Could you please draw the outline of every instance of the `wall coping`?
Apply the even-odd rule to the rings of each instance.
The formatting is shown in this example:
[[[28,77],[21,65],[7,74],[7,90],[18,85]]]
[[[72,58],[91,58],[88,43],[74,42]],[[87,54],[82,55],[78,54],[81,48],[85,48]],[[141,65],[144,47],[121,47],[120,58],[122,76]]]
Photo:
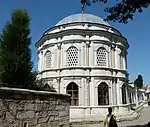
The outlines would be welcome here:
[[[111,108],[120,107],[128,107],[132,104],[123,104],[121,105],[115,105],[101,106],[70,106],[71,109],[76,109],[76,108],[80,109],[93,108],[104,108],[113,107]]]
[[[25,95],[29,96],[27,95],[36,96],[42,96],[40,97],[45,96],[51,97],[51,95],[63,97],[68,98],[70,98],[70,95],[68,94],[64,94],[52,92],[44,91],[39,91],[26,89],[14,88],[4,87],[0,87],[0,100],[2,95],[3,96],[4,93],[5,95],[8,94],[7,96],[10,94],[15,94],[19,95],[17,94],[21,95]]]

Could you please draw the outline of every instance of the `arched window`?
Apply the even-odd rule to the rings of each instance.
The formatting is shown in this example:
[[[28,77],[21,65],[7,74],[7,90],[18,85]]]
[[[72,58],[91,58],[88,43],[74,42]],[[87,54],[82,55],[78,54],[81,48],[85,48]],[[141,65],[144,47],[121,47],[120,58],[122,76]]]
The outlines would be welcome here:
[[[50,51],[47,51],[45,54],[45,67],[47,68],[51,68],[52,59],[52,55]]]
[[[124,57],[122,52],[119,56],[120,61],[119,59],[120,63],[120,69],[124,69],[124,61],[123,63]]]
[[[102,82],[98,87],[98,105],[109,105],[109,92],[108,85],[106,83]]]
[[[73,106],[78,106],[79,101],[78,96],[78,85],[76,83],[72,82],[68,84],[66,91],[66,93],[71,95],[70,101],[70,105]]]
[[[106,66],[107,64],[107,52],[105,48],[101,47],[97,50],[97,65],[100,66]]]
[[[122,86],[122,104],[126,104],[127,103],[126,98],[126,87],[124,83]]]
[[[78,49],[76,47],[72,46],[69,48],[68,47],[67,54],[67,65],[70,66],[76,66],[78,63]]]

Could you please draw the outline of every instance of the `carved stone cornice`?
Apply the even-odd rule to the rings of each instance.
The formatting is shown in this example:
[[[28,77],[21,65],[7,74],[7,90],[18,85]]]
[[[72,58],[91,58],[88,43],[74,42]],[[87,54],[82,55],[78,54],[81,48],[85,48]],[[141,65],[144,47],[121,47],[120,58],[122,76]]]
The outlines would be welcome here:
[[[109,31],[99,30],[92,30],[76,29],[68,29],[70,30],[66,30],[54,33],[43,35],[40,39],[36,44],[36,48],[37,47],[41,44],[47,40],[51,39],[52,38],[56,38],[61,37],[67,35],[73,35],[71,34],[76,35],[81,35],[85,36],[86,35],[90,36],[95,35],[102,36],[106,36],[111,39],[112,38],[116,38],[116,42],[117,40],[117,39],[122,42],[126,42],[126,45],[128,45],[126,38],[120,35],[118,35],[113,33],[107,32]]]

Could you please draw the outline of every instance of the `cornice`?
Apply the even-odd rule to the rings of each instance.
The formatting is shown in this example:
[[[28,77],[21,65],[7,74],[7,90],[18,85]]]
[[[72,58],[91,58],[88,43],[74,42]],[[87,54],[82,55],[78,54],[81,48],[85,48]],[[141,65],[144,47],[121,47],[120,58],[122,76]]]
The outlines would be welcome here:
[[[102,36],[106,36],[112,40],[112,39],[115,40],[120,40],[118,41],[123,40],[120,42],[124,42],[127,47],[129,47],[129,45],[126,38],[122,36],[116,35],[118,34],[111,33],[107,31],[101,30],[92,30],[76,29],[68,29],[70,30],[66,30],[54,33],[43,35],[40,39],[36,44],[36,47],[40,47],[38,46],[42,44],[47,40],[53,38],[58,38],[62,37],[61,38],[66,35],[73,35],[71,34],[75,35],[79,35],[79,34],[83,36],[89,35],[90,36],[97,35]]]
[[[60,72],[64,70],[73,70],[78,69],[87,70],[91,70],[89,71],[93,70],[97,70],[95,69],[100,70],[108,70],[112,72],[120,72],[126,74],[128,74],[127,70],[113,69],[114,68],[105,67],[91,66],[92,67],[86,66],[81,66],[83,67],[79,66],[74,66],[76,67],[64,67],[59,69],[55,68],[53,68],[41,71],[41,72],[38,73],[41,74],[45,72],[54,71],[60,71]]]
[[[67,76],[53,76],[49,77],[49,76],[41,79],[45,79],[58,78],[67,78],[65,77],[70,78],[68,77],[72,78],[70,77],[83,78],[87,78],[87,76],[91,77],[90,78],[94,77],[96,79],[101,79],[99,78],[104,79],[110,79],[117,78],[123,80],[123,81],[126,80],[126,77],[122,77],[112,76],[107,76],[109,75],[104,76],[100,75],[101,76],[96,76],[92,75],[92,76],[86,75],[82,76],[84,75],[79,75],[73,76],[75,75],[71,75]]]
[[[83,22],[76,22],[72,23],[69,23],[61,25],[55,26],[52,27],[46,30],[43,34],[44,35],[51,31],[58,29],[60,29],[66,27],[79,25],[83,25],[84,26],[86,24],[88,24],[88,27],[92,26],[96,26],[108,29],[111,29],[121,35],[122,35],[119,30],[118,30],[115,28],[111,26],[109,26],[102,24],[95,23]]]

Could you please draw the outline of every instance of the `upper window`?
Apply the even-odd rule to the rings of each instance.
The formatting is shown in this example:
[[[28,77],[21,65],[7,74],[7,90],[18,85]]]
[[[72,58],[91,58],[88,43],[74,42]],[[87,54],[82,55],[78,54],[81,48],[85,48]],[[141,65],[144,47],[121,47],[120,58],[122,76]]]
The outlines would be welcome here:
[[[100,66],[106,66],[107,64],[107,52],[105,48],[101,47],[97,50],[97,65]]]
[[[67,65],[70,66],[76,66],[78,63],[78,49],[76,47],[72,46],[67,50]]]
[[[45,67],[47,68],[51,68],[52,58],[52,53],[49,51],[48,50],[45,54]]]

